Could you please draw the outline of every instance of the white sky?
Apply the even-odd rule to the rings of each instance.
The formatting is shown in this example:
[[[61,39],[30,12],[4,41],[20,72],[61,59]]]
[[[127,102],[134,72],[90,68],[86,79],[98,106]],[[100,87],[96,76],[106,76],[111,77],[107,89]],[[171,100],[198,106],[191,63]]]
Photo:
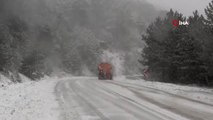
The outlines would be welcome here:
[[[174,10],[177,10],[187,16],[192,15],[192,12],[196,10],[200,11],[198,12],[200,13],[204,13],[204,8],[206,8],[206,7],[211,0],[145,0],[151,3],[155,6],[156,6],[161,9],[168,10],[171,8]]]

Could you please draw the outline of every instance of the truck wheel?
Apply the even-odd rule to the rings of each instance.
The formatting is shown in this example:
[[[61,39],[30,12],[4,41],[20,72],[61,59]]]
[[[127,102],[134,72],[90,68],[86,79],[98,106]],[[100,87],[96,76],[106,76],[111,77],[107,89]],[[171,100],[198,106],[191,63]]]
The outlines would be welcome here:
[[[102,80],[103,78],[102,74],[101,76],[100,74],[98,77],[99,80]]]

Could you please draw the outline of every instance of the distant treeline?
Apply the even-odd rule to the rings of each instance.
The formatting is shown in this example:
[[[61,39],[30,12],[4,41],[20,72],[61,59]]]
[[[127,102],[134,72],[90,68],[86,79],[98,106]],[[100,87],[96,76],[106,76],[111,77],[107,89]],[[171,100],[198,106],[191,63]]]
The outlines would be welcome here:
[[[181,13],[170,10],[165,18],[158,18],[148,27],[146,32],[143,36],[146,46],[143,50],[142,54],[143,60],[140,60],[140,63],[147,66],[149,70],[150,78],[151,79],[166,82],[185,84],[193,84],[205,86],[213,86],[213,0],[205,9],[205,16],[199,14],[196,10],[191,17],[184,17]],[[176,19],[189,22],[189,26],[180,26],[176,27],[172,25],[172,21]]]
[[[125,62],[124,64],[127,69],[126,73],[131,73],[137,71],[137,66],[139,65],[137,56],[141,56],[138,50],[142,46],[140,38],[141,31],[145,31],[147,25],[150,21],[155,19],[158,15],[164,13],[158,11],[151,5],[145,1],[131,0],[0,0],[0,73],[3,73],[9,76],[15,82],[21,82],[18,73],[21,73],[35,80],[44,76],[60,71],[66,72],[75,75],[85,75],[90,74],[95,75],[97,71],[97,65],[101,62],[100,58],[104,50],[112,49],[118,51],[124,51],[125,55]]]

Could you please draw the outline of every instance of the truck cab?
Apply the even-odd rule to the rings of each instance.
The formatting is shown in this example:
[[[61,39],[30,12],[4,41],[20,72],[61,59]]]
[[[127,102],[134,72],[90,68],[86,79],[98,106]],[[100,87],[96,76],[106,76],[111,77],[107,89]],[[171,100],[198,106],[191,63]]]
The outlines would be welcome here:
[[[112,65],[108,63],[100,63],[98,67],[98,79],[101,80],[112,80],[113,79],[112,70]]]

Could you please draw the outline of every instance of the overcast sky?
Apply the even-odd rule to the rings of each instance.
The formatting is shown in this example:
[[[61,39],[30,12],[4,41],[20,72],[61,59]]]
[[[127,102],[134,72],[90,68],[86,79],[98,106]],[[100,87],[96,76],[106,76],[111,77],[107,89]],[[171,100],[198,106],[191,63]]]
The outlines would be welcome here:
[[[201,13],[204,13],[204,9],[208,4],[208,3],[212,1],[210,0],[146,0],[149,2],[161,9],[169,10],[170,8],[174,8],[172,9],[177,10],[187,16],[190,15],[192,15],[192,13],[194,10],[198,10],[200,14]]]

